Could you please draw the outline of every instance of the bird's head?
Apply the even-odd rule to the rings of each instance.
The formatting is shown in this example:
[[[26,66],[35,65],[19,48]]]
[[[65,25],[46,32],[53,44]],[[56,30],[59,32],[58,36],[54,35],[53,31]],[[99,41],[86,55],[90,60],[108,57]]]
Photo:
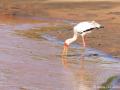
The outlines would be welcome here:
[[[69,47],[69,40],[66,40],[64,43],[64,47],[67,48]]]
[[[64,47],[67,48],[70,46],[66,43],[64,43]]]
[[[103,28],[104,28],[104,26],[100,24],[95,21],[90,22],[92,23],[93,27],[98,29]]]

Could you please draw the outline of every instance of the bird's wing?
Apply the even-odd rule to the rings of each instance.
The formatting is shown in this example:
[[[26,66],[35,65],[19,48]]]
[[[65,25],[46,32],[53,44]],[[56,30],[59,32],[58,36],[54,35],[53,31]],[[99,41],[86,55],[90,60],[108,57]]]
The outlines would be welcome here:
[[[94,27],[90,24],[92,23],[87,22],[83,22],[78,24],[74,27],[74,31],[75,30],[78,32],[84,32],[88,30],[93,28]]]

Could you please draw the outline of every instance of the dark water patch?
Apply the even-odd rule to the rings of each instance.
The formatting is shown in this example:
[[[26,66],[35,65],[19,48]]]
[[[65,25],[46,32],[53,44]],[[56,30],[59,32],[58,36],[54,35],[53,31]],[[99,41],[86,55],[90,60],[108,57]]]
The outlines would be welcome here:
[[[77,57],[81,56],[81,54],[68,54],[67,57]],[[62,57],[62,55],[55,55],[58,57]],[[65,56],[66,56],[66,55],[65,54]]]
[[[94,56],[98,56],[98,54],[94,53],[96,54],[89,54],[88,57]]]

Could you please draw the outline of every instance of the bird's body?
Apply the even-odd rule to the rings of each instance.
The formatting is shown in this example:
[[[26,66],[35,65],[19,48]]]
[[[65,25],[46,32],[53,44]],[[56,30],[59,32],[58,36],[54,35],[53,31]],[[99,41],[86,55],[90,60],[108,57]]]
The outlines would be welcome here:
[[[67,48],[72,42],[76,41],[79,35],[83,36],[82,37],[83,43],[84,48],[86,46],[85,39],[85,35],[89,33],[92,33],[90,32],[96,28],[99,29],[99,28],[103,28],[103,26],[102,26],[96,22],[94,21],[83,21],[85,22],[81,22],[74,26],[73,30],[74,32],[74,34],[72,38],[65,40],[65,42],[64,47]]]
[[[91,22],[88,22],[84,21],[86,22],[81,22],[75,26],[74,26],[73,30],[74,28],[74,32],[80,32],[80,33],[90,29],[95,27],[91,24],[89,23]]]

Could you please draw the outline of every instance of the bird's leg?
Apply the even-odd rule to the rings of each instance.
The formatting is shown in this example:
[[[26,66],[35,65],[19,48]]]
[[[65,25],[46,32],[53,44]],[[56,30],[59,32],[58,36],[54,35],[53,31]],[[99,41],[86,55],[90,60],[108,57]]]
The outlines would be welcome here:
[[[63,57],[65,53],[65,46],[64,46],[62,54]]]
[[[86,47],[85,36],[86,35],[82,35],[83,46]]]
[[[65,54],[63,54],[67,56],[68,48],[68,47],[65,46],[64,49],[65,47]]]
[[[65,54],[67,57],[68,48],[67,46],[65,50]]]

